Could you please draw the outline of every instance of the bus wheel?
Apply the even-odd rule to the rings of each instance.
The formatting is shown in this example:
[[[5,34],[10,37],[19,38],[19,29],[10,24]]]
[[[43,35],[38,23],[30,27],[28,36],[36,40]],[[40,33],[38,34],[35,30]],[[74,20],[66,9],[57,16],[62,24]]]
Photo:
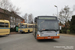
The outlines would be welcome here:
[[[28,33],[30,33],[30,30],[28,30]]]
[[[20,32],[23,34],[24,34],[24,32]]]

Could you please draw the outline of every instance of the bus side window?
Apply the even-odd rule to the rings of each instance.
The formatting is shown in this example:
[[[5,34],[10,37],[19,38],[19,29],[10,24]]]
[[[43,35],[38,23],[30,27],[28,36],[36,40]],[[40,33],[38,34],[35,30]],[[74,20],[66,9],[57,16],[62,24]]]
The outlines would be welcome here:
[[[31,25],[27,26],[30,28],[33,28],[33,26]]]
[[[26,27],[27,29],[27,24]]]
[[[5,23],[5,27],[9,27],[8,23]]]

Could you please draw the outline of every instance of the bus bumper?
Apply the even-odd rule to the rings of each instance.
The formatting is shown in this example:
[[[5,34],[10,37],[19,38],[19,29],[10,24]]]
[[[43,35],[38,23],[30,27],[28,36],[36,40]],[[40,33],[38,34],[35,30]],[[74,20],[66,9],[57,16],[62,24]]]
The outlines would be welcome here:
[[[46,37],[37,37],[37,39],[59,39],[61,37],[59,36],[50,36]]]

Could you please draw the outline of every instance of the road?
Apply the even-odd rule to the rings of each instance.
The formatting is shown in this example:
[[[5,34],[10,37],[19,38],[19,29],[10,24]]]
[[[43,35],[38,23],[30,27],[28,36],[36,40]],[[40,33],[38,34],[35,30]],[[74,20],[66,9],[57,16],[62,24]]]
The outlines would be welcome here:
[[[0,37],[0,50],[75,50],[75,37],[74,37],[70,36],[72,37],[68,36],[60,36],[60,39],[49,40],[45,40],[37,41],[34,37],[32,33],[27,33],[29,34],[12,34],[8,36],[4,37]]]

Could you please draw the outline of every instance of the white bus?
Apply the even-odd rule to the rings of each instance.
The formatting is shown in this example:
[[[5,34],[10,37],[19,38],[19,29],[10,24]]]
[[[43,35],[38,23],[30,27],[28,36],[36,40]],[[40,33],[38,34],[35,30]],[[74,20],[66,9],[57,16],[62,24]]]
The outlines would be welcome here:
[[[35,38],[39,40],[40,39],[57,39],[60,37],[59,34],[60,36],[59,31],[59,26],[58,22],[57,17],[53,16],[38,16],[37,18],[36,16],[34,23],[35,21],[35,27],[33,33],[33,34],[35,37]]]

